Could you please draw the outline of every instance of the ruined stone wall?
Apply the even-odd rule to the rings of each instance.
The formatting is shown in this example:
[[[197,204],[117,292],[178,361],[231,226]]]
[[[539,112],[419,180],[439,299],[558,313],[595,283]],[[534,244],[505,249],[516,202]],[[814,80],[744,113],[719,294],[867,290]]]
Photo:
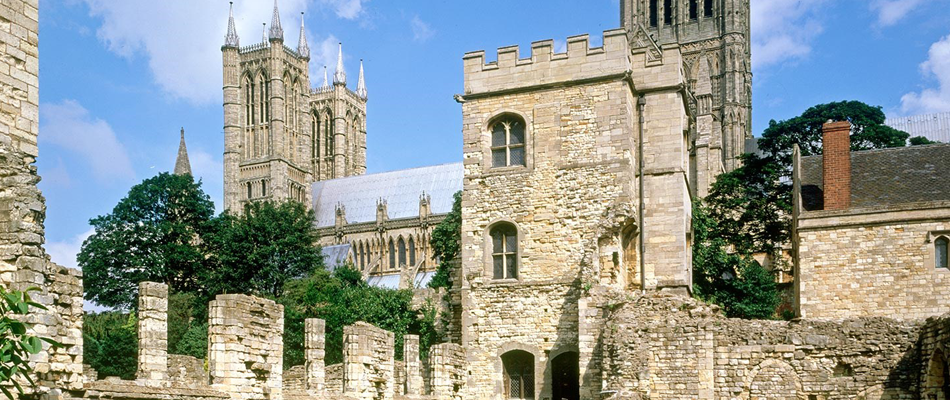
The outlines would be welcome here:
[[[344,327],[343,340],[344,354],[343,393],[354,398],[368,400],[388,400],[393,399],[395,393],[394,364],[394,334],[364,322],[359,322]]]
[[[283,355],[283,306],[272,301],[245,295],[219,295],[209,304],[209,371],[213,388],[230,393],[233,399],[280,399],[282,391]]]
[[[139,286],[138,301],[138,314],[137,329],[139,345],[138,352],[138,359],[137,378],[149,386],[161,386],[165,384],[168,378],[167,330],[168,310],[168,285],[152,282],[141,282]]]
[[[453,343],[444,343],[431,347],[429,357],[429,385],[431,396],[441,400],[461,400],[465,387],[466,355],[465,350],[461,345]]]
[[[797,226],[799,269],[797,276],[799,313],[803,317],[813,319],[834,319],[871,316],[878,316],[899,319],[921,319],[942,314],[950,311],[950,269],[934,267],[934,239],[950,234],[950,204],[917,205],[901,209],[872,209],[864,210],[805,212],[799,217]]]
[[[878,318],[853,319],[840,322],[801,321],[797,322],[736,320],[722,317],[715,308],[689,298],[656,294],[617,298],[610,315],[604,344],[606,393],[616,393],[622,398],[680,399],[684,398],[719,399],[781,398],[786,399],[915,399],[919,362],[915,345],[920,331],[919,325]],[[883,397],[865,397],[875,393]]]

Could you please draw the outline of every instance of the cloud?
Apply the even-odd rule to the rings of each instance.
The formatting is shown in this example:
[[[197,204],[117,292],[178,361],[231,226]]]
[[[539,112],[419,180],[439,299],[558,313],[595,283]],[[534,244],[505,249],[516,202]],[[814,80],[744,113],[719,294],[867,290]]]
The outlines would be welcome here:
[[[933,88],[926,88],[919,92],[906,93],[901,99],[903,112],[907,114],[914,114],[944,112],[950,111],[950,34],[930,47],[928,60],[920,64],[920,69],[925,78],[936,78],[937,87]]]
[[[76,269],[80,269],[78,265],[77,258],[82,246],[83,242],[95,232],[91,227],[89,230],[64,241],[54,242],[48,242],[45,246],[47,252],[50,256],[53,262],[66,267]]]
[[[430,25],[421,20],[418,16],[414,16],[410,22],[411,27],[415,41],[420,42],[424,42],[431,38],[435,33],[435,32]]]
[[[215,1],[173,0],[154,1],[150,0],[81,0],[88,6],[90,15],[102,21],[96,33],[109,50],[118,55],[131,59],[140,56],[146,59],[156,84],[172,97],[200,105],[212,104],[221,100],[221,47],[227,27],[228,3]],[[300,13],[312,9],[329,9],[341,18],[354,19],[363,13],[365,0],[280,0],[281,19],[286,45],[295,47],[300,25]],[[258,43],[262,40],[262,23],[270,24],[273,8],[272,1],[242,1],[235,6],[235,19],[242,46]]]
[[[135,179],[135,174],[130,159],[125,147],[117,138],[115,133],[106,121],[91,116],[89,112],[74,100],[66,100],[58,104],[41,104],[40,111],[42,116],[40,140],[63,148],[83,158],[96,178],[103,182],[118,180]]]
[[[321,41],[317,41],[315,45],[311,45],[311,52],[310,73],[311,85],[318,87],[323,85],[324,81],[324,66],[326,66],[330,85],[332,85],[333,74],[336,67],[340,40],[335,35],[330,35]],[[346,48],[344,48],[344,57],[346,57]]]
[[[218,212],[223,210],[220,194],[223,193],[223,163],[221,159],[201,149],[189,149],[189,159],[193,175],[197,179],[201,179],[203,191],[209,194],[216,205]]]
[[[800,0],[796,1],[782,0],[756,0],[751,2],[751,21],[753,70],[755,70],[785,61],[803,58],[810,54],[812,41],[823,31],[823,26],[818,17],[817,9],[827,0]]]
[[[894,25],[906,16],[918,6],[925,2],[922,0],[874,0],[870,5],[872,11],[878,12],[878,25],[885,27]]]

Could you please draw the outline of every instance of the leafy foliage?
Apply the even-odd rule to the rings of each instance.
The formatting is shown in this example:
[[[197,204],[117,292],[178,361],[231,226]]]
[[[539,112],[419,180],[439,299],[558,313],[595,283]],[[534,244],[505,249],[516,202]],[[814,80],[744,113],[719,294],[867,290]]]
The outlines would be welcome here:
[[[205,323],[196,321],[191,324],[186,332],[182,335],[181,339],[176,344],[174,354],[188,355],[201,359],[205,359],[207,354],[208,338],[208,325],[205,319]]]
[[[214,293],[246,293],[276,298],[281,296],[285,283],[292,279],[303,277],[316,270],[323,269],[323,260],[316,244],[318,237],[313,226],[314,214],[300,203],[289,201],[284,203],[258,202],[248,204],[242,215],[234,215],[226,212],[214,221],[213,233],[207,242],[212,268],[206,281],[206,289]]]
[[[933,141],[923,136],[915,136],[917,137],[912,137],[908,140],[911,146],[924,145],[934,144],[941,143],[937,141]]]
[[[7,291],[4,287],[0,286],[0,332],[0,385],[0,390],[8,399],[15,399],[14,395],[10,392],[7,385],[12,384],[21,397],[24,392],[18,378],[24,380],[31,385],[36,385],[30,374],[33,370],[29,363],[31,355],[39,353],[43,348],[43,342],[55,347],[62,345],[51,339],[28,334],[28,325],[13,316],[29,316],[31,308],[46,310],[45,306],[32,301],[28,293],[39,289],[31,288],[24,291]]]
[[[317,271],[307,278],[293,281],[288,284],[284,294],[278,301],[285,306],[285,350],[284,359],[285,367],[302,364],[304,360],[303,353],[303,336],[304,318],[320,318],[326,321],[326,364],[342,363],[343,328],[360,320],[395,333],[396,358],[401,359],[403,336],[407,334],[420,334],[422,348],[425,352],[435,339],[434,311],[424,308],[421,312],[412,308],[412,292],[408,290],[395,290],[373,287],[360,280],[355,281],[346,277],[353,276],[351,267],[340,267],[332,273],[322,270]]]
[[[694,270],[694,294],[703,300],[720,305],[728,317],[755,319],[771,319],[779,302],[778,292],[773,276],[746,253],[726,252],[727,242],[721,237],[715,236],[720,230],[715,220],[710,217],[702,204],[697,202],[694,206],[693,215],[694,241],[693,250]]]
[[[138,283],[143,281],[166,282],[174,291],[195,292],[200,289],[199,276],[205,257],[197,244],[201,240],[214,213],[214,206],[209,196],[201,190],[201,184],[188,175],[182,176],[162,173],[131,188],[127,196],[118,203],[110,214],[93,218],[90,222],[96,232],[84,242],[77,259],[83,271],[86,284],[85,298],[104,306],[125,309],[134,309]]]
[[[462,191],[454,193],[454,200],[452,210],[437,227],[433,231],[430,241],[430,245],[436,258],[440,260],[440,264],[435,275],[429,282],[429,287],[434,288],[442,287],[447,288],[451,287],[450,276],[451,262],[460,255],[461,243],[461,209]]]
[[[83,322],[83,361],[96,369],[100,377],[115,376],[125,379],[134,379],[137,371],[138,341],[135,316],[129,313],[111,312],[105,312],[96,314],[85,314]]]

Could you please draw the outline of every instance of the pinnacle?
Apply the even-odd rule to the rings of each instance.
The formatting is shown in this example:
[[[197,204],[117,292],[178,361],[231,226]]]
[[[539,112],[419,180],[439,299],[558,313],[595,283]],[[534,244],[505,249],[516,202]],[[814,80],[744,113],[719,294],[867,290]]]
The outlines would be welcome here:
[[[346,74],[343,63],[342,43],[340,42],[339,47],[338,59],[336,69],[334,76],[334,85],[339,85],[346,86]]]
[[[227,33],[225,39],[224,47],[240,47],[240,42],[239,37],[236,31],[236,27],[233,14],[233,2],[231,2],[230,7]]]
[[[182,126],[181,130],[180,143],[177,157],[174,170],[174,175],[192,175],[192,172],[185,142],[184,133],[184,129]]]
[[[283,34],[283,30],[281,25],[277,0],[274,0],[274,6],[273,13],[269,35],[269,40],[278,40],[283,41],[284,37]]]

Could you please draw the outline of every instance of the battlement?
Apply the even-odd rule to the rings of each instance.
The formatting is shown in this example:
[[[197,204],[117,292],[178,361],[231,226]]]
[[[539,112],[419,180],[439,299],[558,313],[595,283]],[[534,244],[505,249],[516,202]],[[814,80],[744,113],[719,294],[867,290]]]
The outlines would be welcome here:
[[[501,47],[497,51],[497,61],[485,63],[485,51],[477,51],[468,53],[463,56],[465,95],[469,95],[494,92],[541,85],[557,84],[624,74],[630,69],[630,58],[626,31],[621,28],[603,32],[603,46],[593,48],[589,47],[589,35],[572,36],[567,39],[567,51],[563,53],[555,53],[553,40],[546,40],[532,43],[530,58],[520,58],[520,46]]]

